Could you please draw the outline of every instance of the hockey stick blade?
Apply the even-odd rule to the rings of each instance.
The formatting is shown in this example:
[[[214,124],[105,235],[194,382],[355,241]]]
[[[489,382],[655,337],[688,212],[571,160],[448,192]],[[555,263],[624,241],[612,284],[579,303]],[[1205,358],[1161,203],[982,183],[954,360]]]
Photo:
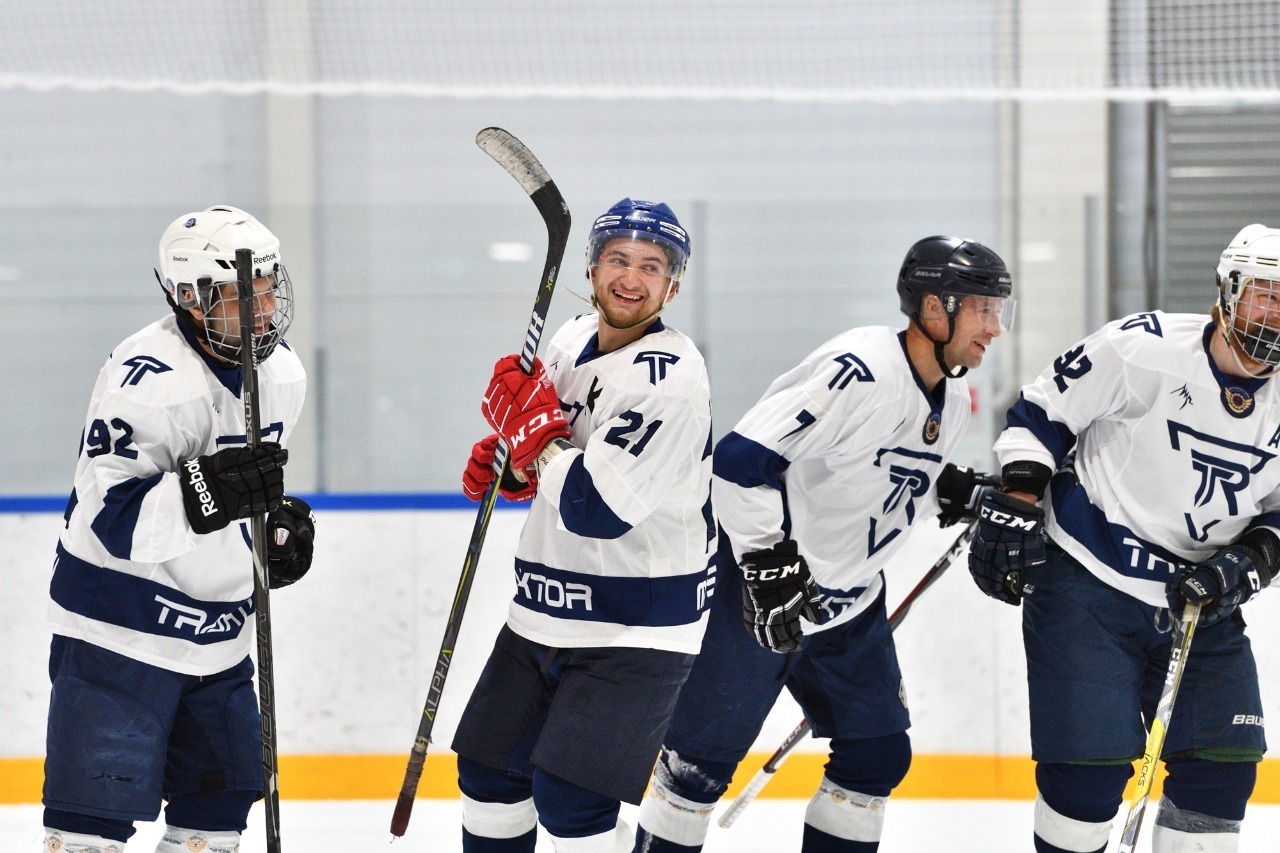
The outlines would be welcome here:
[[[1136,845],[1147,803],[1151,793],[1158,762],[1160,758],[1178,690],[1185,668],[1201,607],[1201,602],[1187,604],[1179,622],[1173,624],[1170,659],[1162,692],[1157,705],[1155,718],[1151,724],[1134,793],[1122,832],[1118,849],[1119,853],[1133,853]]]
[[[793,750],[812,730],[806,718],[791,732],[720,817],[717,822],[723,828],[729,828],[753,801],[768,783]],[[977,523],[971,520],[948,550],[936,561],[917,584],[904,598],[889,618],[890,631],[896,630],[919,597],[934,584],[968,545],[976,531]]]
[[[547,255],[521,353],[521,365],[527,374],[532,372],[559,270],[567,244],[571,223],[570,213],[558,189],[545,169],[522,142],[502,128],[490,127],[477,133],[476,144],[517,180],[539,210],[547,230]],[[407,829],[445,683],[452,661],[456,644],[487,529],[498,494],[498,486],[507,463],[508,449],[505,442],[499,441],[494,456],[495,477],[481,499],[422,715],[391,821],[392,836],[402,837]]]

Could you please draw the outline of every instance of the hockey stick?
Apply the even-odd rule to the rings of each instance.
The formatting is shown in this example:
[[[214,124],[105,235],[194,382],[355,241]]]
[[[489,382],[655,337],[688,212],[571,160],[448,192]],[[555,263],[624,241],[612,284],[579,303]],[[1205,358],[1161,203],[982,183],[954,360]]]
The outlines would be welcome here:
[[[810,732],[811,728],[806,718],[794,729],[744,788],[718,820],[720,827],[729,828],[757,796],[784,762],[790,753]],[[941,577],[955,559],[968,545],[974,534],[977,524],[976,520],[969,522],[949,549],[934,563],[917,584],[906,596],[889,618],[890,631],[896,630],[919,597]]]
[[[1201,606],[1200,602],[1186,604],[1180,621],[1172,626],[1171,651],[1164,685],[1149,732],[1135,791],[1120,839],[1119,853],[1132,853],[1135,847],[1148,800],[1152,789],[1157,763],[1162,752],[1167,729],[1188,656]]]
[[[520,183],[541,214],[547,229],[549,247],[520,359],[522,370],[531,374],[570,229],[570,213],[558,189],[543,166],[519,140],[503,129],[490,126],[477,133],[476,143]],[[392,836],[402,837],[406,830],[424,765],[428,746],[484,539],[498,492],[498,484],[507,463],[508,447],[499,440],[494,457],[495,478],[482,497],[458,583],[422,716],[391,822]]]
[[[266,844],[268,853],[281,852],[273,657],[267,561],[266,516],[257,512],[249,520],[254,572],[254,601],[257,648],[258,686],[262,748]],[[254,349],[255,302],[253,256],[249,248],[236,249],[236,260],[242,378],[242,397],[245,411],[246,445],[256,449],[261,443],[260,405]]]

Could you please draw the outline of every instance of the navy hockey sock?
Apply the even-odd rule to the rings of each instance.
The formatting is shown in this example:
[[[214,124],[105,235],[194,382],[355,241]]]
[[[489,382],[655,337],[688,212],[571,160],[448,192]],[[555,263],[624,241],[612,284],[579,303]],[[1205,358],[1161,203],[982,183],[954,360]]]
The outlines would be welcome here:
[[[99,817],[73,812],[49,808],[44,809],[44,827],[82,835],[95,836],[126,843],[136,831],[132,821]]]
[[[536,827],[523,835],[511,838],[490,838],[473,835],[464,827],[462,831],[463,849],[464,853],[534,853],[537,837],[537,831]]]

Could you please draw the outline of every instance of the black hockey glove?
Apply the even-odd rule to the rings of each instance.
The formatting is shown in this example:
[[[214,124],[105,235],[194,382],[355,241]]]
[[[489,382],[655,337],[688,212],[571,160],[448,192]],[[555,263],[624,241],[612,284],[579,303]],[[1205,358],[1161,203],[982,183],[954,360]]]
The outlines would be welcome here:
[[[1171,613],[1180,614],[1188,602],[1202,602],[1198,626],[1207,627],[1227,618],[1241,605],[1251,600],[1259,591],[1270,583],[1271,573],[1261,568],[1265,560],[1260,552],[1245,544],[1238,543],[1220,550],[1208,559],[1198,564],[1185,567],[1171,578],[1166,587],[1167,602]]]
[[[744,623],[758,644],[771,651],[782,654],[799,650],[803,637],[800,616],[816,624],[824,621],[820,607],[821,593],[811,576],[804,558],[800,556],[795,541],[787,539],[770,549],[745,553],[740,563],[744,581],[742,589]]]
[[[287,463],[288,452],[276,443],[264,443],[255,449],[244,446],[233,447],[185,461],[180,465],[179,474],[185,512],[193,530],[200,535],[224,529],[233,521],[276,509],[283,496],[283,466]]]
[[[980,518],[969,556],[969,569],[977,585],[987,596],[1017,606],[1023,594],[1026,568],[1042,565],[1047,558],[1043,533],[1044,511],[1035,505],[995,490],[989,490],[980,504]]]
[[[938,477],[936,483],[936,493],[941,509],[938,519],[941,527],[949,527],[963,520],[971,520],[978,517],[978,509],[985,492],[999,485],[999,480],[992,475],[974,471],[969,468],[947,463]]]
[[[309,505],[299,497],[285,496],[278,508],[268,515],[266,524],[269,586],[272,590],[287,586],[302,578],[308,571],[312,563],[315,528],[315,516]]]

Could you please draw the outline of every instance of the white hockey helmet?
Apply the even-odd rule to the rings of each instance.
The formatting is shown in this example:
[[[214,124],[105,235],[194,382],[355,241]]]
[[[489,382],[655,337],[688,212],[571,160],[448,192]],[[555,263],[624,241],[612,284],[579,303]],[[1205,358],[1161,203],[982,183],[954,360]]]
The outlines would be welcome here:
[[[294,301],[291,282],[282,261],[279,239],[253,216],[235,207],[219,205],[179,217],[163,232],[159,245],[159,265],[157,275],[181,319],[188,321],[199,337],[208,343],[218,356],[232,362],[239,361],[240,341],[238,325],[234,322],[219,324],[195,322],[189,311],[197,306],[206,318],[212,315],[228,290],[220,285],[237,282],[235,255],[237,249],[248,248],[253,252],[254,278],[267,278],[271,281],[272,315],[266,319],[265,331],[255,336],[254,357],[259,363],[272,353],[292,322]]]
[[[1246,356],[1253,360],[1273,367],[1280,366],[1280,230],[1255,223],[1242,229],[1222,253],[1216,270],[1220,304],[1226,332]],[[1255,308],[1242,317],[1241,301],[1247,292]],[[1273,301],[1276,307],[1268,310]]]

